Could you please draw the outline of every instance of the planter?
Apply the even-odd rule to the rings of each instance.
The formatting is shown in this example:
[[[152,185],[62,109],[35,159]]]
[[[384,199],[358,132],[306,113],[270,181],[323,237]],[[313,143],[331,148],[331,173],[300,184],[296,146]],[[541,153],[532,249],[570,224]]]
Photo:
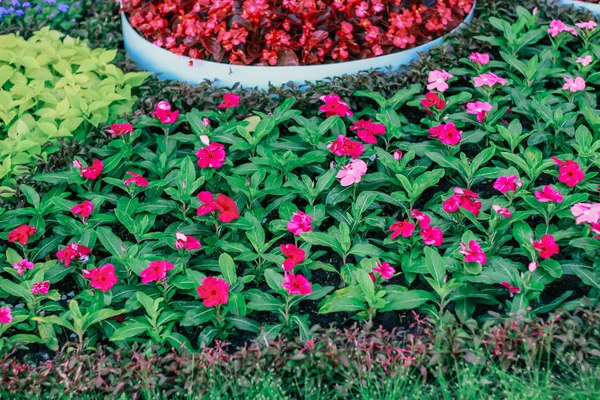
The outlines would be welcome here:
[[[594,3],[590,3],[581,1],[569,0],[558,0],[555,4],[559,6],[572,7],[576,9],[585,9],[596,15],[600,15],[600,4]]]
[[[257,87],[261,89],[268,89],[269,85],[279,86],[291,82],[302,84],[308,81],[315,81],[347,74],[355,74],[361,71],[373,69],[397,68],[402,65],[406,65],[417,58],[419,53],[425,52],[434,46],[438,46],[443,42],[444,36],[411,49],[387,55],[360,60],[320,65],[296,66],[252,66],[236,65],[193,59],[186,56],[179,56],[146,40],[132,27],[123,12],[121,16],[124,43],[127,52],[140,69],[149,71],[159,74],[161,79],[167,79],[197,84],[207,80],[215,80],[216,86],[232,86],[237,83],[245,87]],[[473,3],[472,10],[458,27],[449,33],[456,31],[471,21],[476,3]]]

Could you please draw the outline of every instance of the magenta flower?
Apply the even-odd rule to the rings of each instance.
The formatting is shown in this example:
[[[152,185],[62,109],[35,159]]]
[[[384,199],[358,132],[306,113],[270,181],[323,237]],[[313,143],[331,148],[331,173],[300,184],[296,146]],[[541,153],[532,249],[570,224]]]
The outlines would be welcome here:
[[[571,207],[572,216],[576,217],[576,223],[579,224],[584,223],[597,224],[600,219],[600,203],[591,204],[587,203],[577,203]]]
[[[517,175],[512,175],[508,176],[501,176],[495,181],[493,185],[494,189],[499,190],[503,195],[510,191],[511,192],[515,192],[517,188],[523,185],[522,181],[519,180]]]
[[[551,186],[547,185],[542,188],[542,191],[536,191],[535,194],[536,199],[540,202],[550,202],[559,203],[563,201],[563,197],[561,193]]]
[[[444,70],[431,70],[428,76],[428,81],[427,90],[437,90],[443,92],[447,90],[450,86],[445,82],[450,78],[454,77],[453,75]]]
[[[223,100],[221,104],[217,105],[219,109],[226,109],[233,108],[237,107],[240,103],[240,96],[232,93],[225,93],[223,96]],[[205,127],[206,125],[204,120],[203,119],[203,123]]]
[[[342,101],[339,95],[335,94],[328,95],[320,96],[320,100],[326,104],[320,106],[319,111],[326,113],[326,117],[328,118],[332,116],[351,117],[353,114],[348,105],[348,104]]]
[[[340,181],[341,186],[349,186],[355,183],[359,183],[364,175],[366,174],[367,168],[367,164],[363,161],[359,159],[350,161],[352,162],[345,166],[338,172],[336,176]]]
[[[439,140],[442,144],[447,145],[455,145],[459,144],[462,139],[462,131],[458,130],[453,122],[448,122],[429,128],[429,134]]]
[[[506,85],[507,81],[493,73],[489,72],[481,75],[473,79],[475,87],[487,86],[492,87],[496,84],[500,84],[502,86]]]
[[[306,295],[311,293],[312,289],[312,285],[304,276],[300,275],[295,275],[290,273],[286,273],[283,280],[282,286],[288,293],[292,295],[299,294]]]
[[[309,232],[313,230],[311,225],[312,219],[309,215],[304,212],[300,211],[296,211],[292,216],[291,221],[287,223],[287,229],[296,236],[298,236],[305,232]]]
[[[10,307],[3,307],[1,308],[0,309],[0,324],[6,324],[11,323],[13,319],[12,315],[12,311]]]
[[[477,115],[477,121],[481,123],[484,121],[488,114],[492,109],[492,105],[487,102],[482,102],[476,101],[478,102],[471,102],[467,103],[467,114]]]
[[[31,294],[35,295],[40,294],[48,294],[50,283],[49,281],[43,281],[45,282],[40,282],[33,284],[31,292]]]
[[[398,221],[392,224],[388,230],[388,232],[392,232],[391,239],[394,240],[400,235],[405,238],[410,237],[413,233],[415,229],[415,224],[412,223],[406,220],[402,221]]]
[[[585,67],[586,66],[590,64],[593,60],[592,56],[588,54],[582,57],[578,57],[575,61]]]
[[[376,267],[371,268],[373,272],[375,272],[379,273],[384,279],[390,279],[392,276],[396,271],[389,263],[385,262],[381,263],[378,260],[376,263]]]
[[[30,270],[34,268],[34,263],[26,259],[24,259],[16,263],[15,261],[12,266],[16,269],[18,275],[22,275],[26,269]]]
[[[576,30],[572,27],[567,26],[565,23],[559,20],[555,20],[551,21],[549,29],[547,31],[552,37],[556,37],[558,35],[563,32],[568,32],[572,34],[574,36],[578,36],[578,34]]]
[[[574,93],[578,91],[584,90],[586,87],[586,83],[584,79],[580,77],[572,78],[564,77],[565,83],[562,88],[564,90],[570,90],[570,92]]]
[[[492,209],[497,213],[500,215],[501,215],[506,218],[511,218],[512,216],[512,214],[508,208],[505,208],[498,205],[492,205]]]
[[[476,64],[482,65],[486,65],[490,62],[490,58],[489,54],[474,52],[468,57],[469,61],[470,61]]]
[[[468,242],[468,246],[464,243],[460,243],[461,249],[459,253],[465,256],[465,262],[474,262],[483,265],[485,264],[487,259],[486,254],[482,250],[478,242],[474,240]]]

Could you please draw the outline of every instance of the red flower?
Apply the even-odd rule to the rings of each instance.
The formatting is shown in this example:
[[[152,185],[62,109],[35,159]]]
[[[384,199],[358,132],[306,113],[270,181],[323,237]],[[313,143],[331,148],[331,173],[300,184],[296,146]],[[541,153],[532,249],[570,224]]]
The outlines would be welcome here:
[[[292,295],[299,294],[305,295],[310,294],[312,290],[312,286],[308,280],[304,276],[300,275],[295,275],[290,273],[286,273],[284,279],[282,286],[288,293]]]
[[[141,272],[140,276],[142,279],[142,283],[145,284],[156,281],[157,282],[165,279],[167,275],[167,271],[174,269],[174,265],[164,260],[159,260],[150,262],[148,267]]]
[[[203,300],[203,304],[207,307],[214,307],[220,304],[227,305],[228,300],[229,283],[222,279],[210,277],[203,278],[203,280],[201,285],[197,288],[197,295]]]
[[[240,96],[235,94],[230,93],[226,93],[223,97],[223,101],[218,107],[218,108],[223,109],[227,109],[237,107],[240,103]]]
[[[226,158],[226,153],[224,149],[225,148],[223,144],[213,142],[207,146],[202,148],[197,151],[196,156],[198,159],[197,163],[200,168],[213,168],[217,169],[221,167],[224,162]]]
[[[76,243],[71,243],[61,250],[56,253],[56,256],[61,263],[68,267],[73,260],[77,259],[82,262],[88,262],[91,251],[88,247],[80,245]]]
[[[147,187],[149,183],[146,179],[141,176],[141,175],[134,172],[127,172],[125,173],[132,176],[130,178],[126,178],[123,182],[125,186],[129,186],[133,183],[141,187]]]
[[[176,236],[175,249],[185,249],[189,251],[200,249],[202,247],[200,242],[195,238],[191,236],[187,236],[181,232],[176,232]]]
[[[576,162],[572,160],[563,161],[552,156],[552,160],[559,166],[559,174],[558,181],[564,183],[569,187],[574,187],[580,182],[584,180],[585,174]]]
[[[326,117],[328,118],[332,116],[351,117],[353,114],[349,107],[347,103],[343,102],[338,94],[323,95],[319,98],[326,104],[320,106],[319,111],[326,113]]]
[[[113,264],[106,264],[101,267],[90,270],[83,270],[83,278],[91,280],[90,285],[92,287],[100,290],[103,292],[108,292],[118,281],[118,279],[114,272],[115,268]]]
[[[31,236],[33,236],[37,231],[35,227],[25,224],[19,226],[9,233],[8,237],[8,241],[12,243],[13,242],[17,242],[21,245],[24,245],[28,243]]]
[[[109,129],[105,131],[108,133],[114,138],[124,134],[132,133],[134,129],[133,125],[126,123],[123,123],[119,124],[111,124]]]
[[[440,111],[444,109],[446,105],[446,103],[444,99],[440,98],[439,94],[432,92],[426,93],[426,98],[422,100],[420,104],[425,108],[437,107],[436,108]]]
[[[222,222],[226,223],[239,218],[239,213],[235,201],[227,196],[222,194],[218,194],[216,200],[213,200],[213,194],[207,191],[203,191],[198,194],[198,198],[203,204],[197,209],[197,215],[200,216],[208,214],[212,212],[219,212],[218,219]]]
[[[428,131],[430,135],[438,139],[442,144],[451,146],[459,144],[462,139],[462,131],[456,129],[455,123],[449,122],[448,123],[444,123],[431,128]]]
[[[282,266],[285,271],[289,271],[294,269],[295,265],[302,263],[305,259],[305,255],[306,255],[305,251],[299,248],[292,244],[281,244],[280,248],[283,254],[286,258]]]
[[[402,237],[406,238],[410,237],[413,233],[415,229],[415,224],[411,223],[406,220],[402,221],[399,221],[392,224],[388,230],[392,232],[391,239],[394,240],[399,236],[402,235]]]
[[[509,290],[510,297],[513,297],[515,293],[520,293],[521,289],[519,287],[513,286],[510,283],[506,282],[502,282],[501,285]]]
[[[172,106],[166,101],[162,101],[158,103],[157,102],[153,116],[158,119],[162,124],[171,124],[177,121],[179,113],[178,109],[177,111],[172,111]]]
[[[539,256],[544,259],[548,259],[554,255],[559,253],[559,246],[557,245],[553,236],[549,234],[544,234],[540,241],[533,241],[533,248],[539,252]]]
[[[86,200],[83,202],[75,205],[71,210],[72,214],[75,215],[79,215],[84,219],[91,215],[92,211],[93,213],[94,208],[93,204],[90,201]]]
[[[422,236],[424,244],[428,245],[432,245],[438,247],[443,244],[443,233],[440,228],[434,227],[429,227],[422,229],[420,235]]]
[[[97,159],[92,160],[92,165],[84,168],[81,168],[79,172],[82,177],[87,179],[94,180],[98,178],[98,177],[102,172],[104,166],[103,162]]]
[[[338,156],[342,156],[347,155],[353,158],[357,158],[364,153],[364,147],[362,143],[350,140],[345,135],[339,135],[336,140],[328,144],[327,147],[332,153]]]
[[[467,247],[464,242],[460,244],[461,248],[460,253],[464,255],[466,262],[474,262],[483,265],[485,264],[487,259],[486,254],[482,250],[478,242],[474,240],[470,240]]]
[[[366,143],[375,144],[377,143],[377,139],[374,135],[385,135],[386,131],[386,128],[384,124],[376,123],[372,123],[371,119],[367,120],[359,120],[354,122],[350,129],[357,132],[357,136]]]

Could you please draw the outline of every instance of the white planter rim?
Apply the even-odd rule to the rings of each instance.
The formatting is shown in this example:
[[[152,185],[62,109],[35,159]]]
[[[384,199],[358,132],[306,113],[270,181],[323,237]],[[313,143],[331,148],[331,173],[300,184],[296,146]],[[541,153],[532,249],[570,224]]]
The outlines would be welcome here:
[[[591,3],[582,1],[572,0],[559,0],[554,4],[561,6],[573,7],[576,9],[586,9],[596,15],[600,15],[600,3]]]

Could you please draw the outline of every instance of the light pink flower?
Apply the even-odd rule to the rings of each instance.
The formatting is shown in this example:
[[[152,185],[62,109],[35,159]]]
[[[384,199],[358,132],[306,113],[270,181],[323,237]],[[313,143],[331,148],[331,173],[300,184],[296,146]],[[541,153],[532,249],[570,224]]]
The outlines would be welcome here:
[[[590,64],[593,60],[592,56],[588,54],[582,57],[578,57],[576,60],[576,62],[581,64],[584,67]]]
[[[345,166],[338,172],[336,176],[340,181],[341,186],[349,186],[355,183],[359,183],[364,175],[366,174],[367,168],[367,164],[363,161],[359,159],[350,161],[352,162]]]
[[[600,220],[600,203],[591,204],[589,203],[577,203],[571,207],[572,216],[576,217],[576,223],[579,224],[584,223],[597,224]]]
[[[572,78],[564,77],[565,83],[562,88],[564,90],[570,90],[570,92],[574,93],[578,91],[584,90],[586,87],[586,83],[584,79],[580,77]]]
[[[502,86],[506,85],[507,81],[493,73],[489,72],[481,75],[473,79],[475,87],[487,86],[492,87],[497,83]]]
[[[398,161],[400,161],[401,160],[403,155],[402,151],[398,150],[396,150],[393,154],[393,158]]]
[[[592,30],[596,28],[597,24],[595,21],[591,20],[586,22],[581,22],[574,24],[581,29]]]
[[[563,201],[563,195],[553,187],[546,184],[541,191],[536,191],[535,194],[536,199],[540,202],[550,202],[559,203]]]
[[[472,62],[481,65],[486,65],[490,62],[490,58],[489,54],[474,52],[467,58]]]
[[[476,101],[478,102],[471,102],[467,103],[467,109],[466,113],[469,114],[477,115],[477,121],[481,123],[484,121],[488,114],[492,109],[492,105],[487,102],[482,102]]]
[[[578,34],[576,30],[572,27],[567,26],[565,23],[559,20],[555,20],[551,21],[549,29],[547,31],[552,37],[556,37],[558,35],[563,32],[568,32],[572,34],[574,36],[578,36]]]
[[[539,266],[540,265],[536,262],[533,261],[528,264],[528,270],[533,273]]]
[[[443,92],[447,90],[450,86],[445,82],[450,78],[454,77],[453,75],[444,70],[431,70],[428,76],[428,81],[427,90],[437,90]]]

